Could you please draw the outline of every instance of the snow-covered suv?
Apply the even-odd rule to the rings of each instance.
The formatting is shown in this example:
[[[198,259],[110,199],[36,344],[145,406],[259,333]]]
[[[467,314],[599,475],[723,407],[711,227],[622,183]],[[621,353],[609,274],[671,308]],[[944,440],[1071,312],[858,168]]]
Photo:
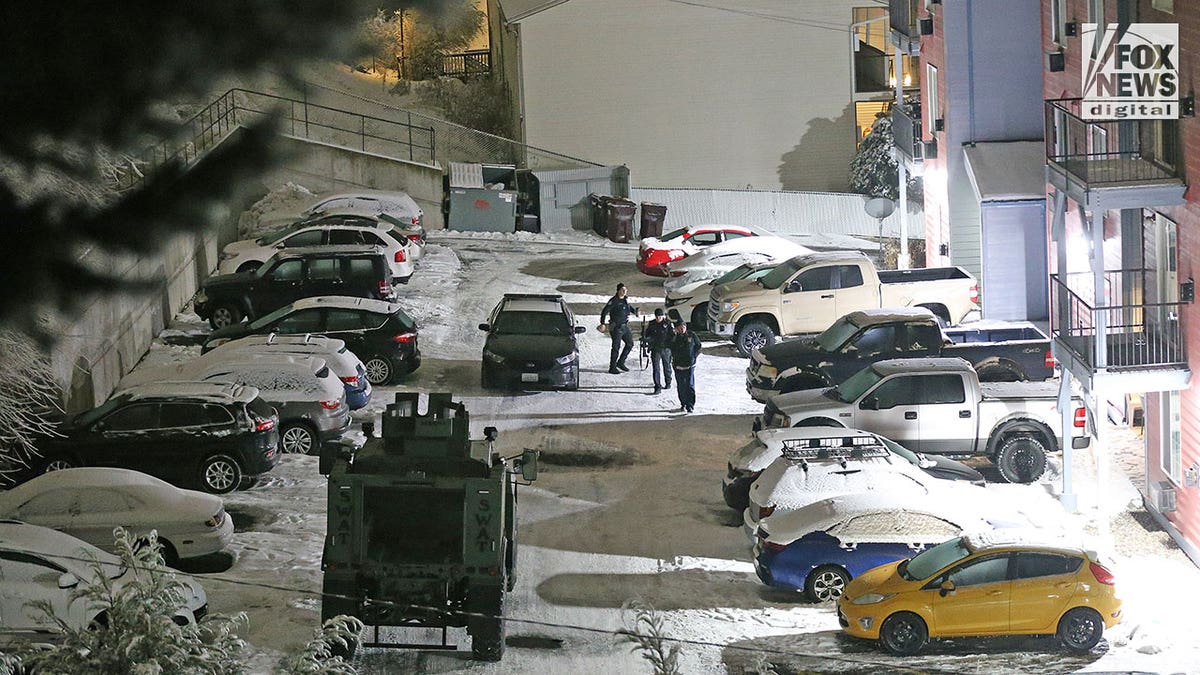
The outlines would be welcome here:
[[[413,273],[417,245],[389,222],[367,217],[331,216],[295,223],[274,229],[257,238],[233,242],[225,246],[221,254],[218,272],[224,274],[254,271],[278,251],[287,248],[346,245],[363,246],[377,246],[383,249],[389,263],[393,282],[406,283]]]

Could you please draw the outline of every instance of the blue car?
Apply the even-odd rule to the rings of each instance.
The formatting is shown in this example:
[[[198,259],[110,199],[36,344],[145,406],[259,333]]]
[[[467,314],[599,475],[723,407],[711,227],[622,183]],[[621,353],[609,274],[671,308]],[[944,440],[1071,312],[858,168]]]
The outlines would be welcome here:
[[[357,377],[341,377],[346,395],[347,406],[352,410],[357,410],[367,405],[371,399],[372,387],[366,375],[365,369],[361,364],[357,366]]]
[[[948,489],[944,496],[916,492],[851,494],[822,500],[797,510],[770,516],[760,521],[755,548],[755,568],[760,579],[767,585],[803,592],[810,601],[823,602],[837,599],[850,579],[874,567],[912,557],[930,547],[959,535],[965,530],[989,530],[994,524],[972,512],[968,491],[983,489],[973,486],[961,486],[968,490]],[[1005,525],[1021,523],[1005,521]]]

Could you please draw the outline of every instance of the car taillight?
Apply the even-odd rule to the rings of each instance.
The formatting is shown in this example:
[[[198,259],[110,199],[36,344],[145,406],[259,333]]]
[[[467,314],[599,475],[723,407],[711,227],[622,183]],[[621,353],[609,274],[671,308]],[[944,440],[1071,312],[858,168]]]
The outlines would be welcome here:
[[[777,553],[783,551],[786,547],[786,545],[777,542],[773,542],[768,540],[763,540],[763,549],[769,551]]]
[[[259,432],[272,430],[275,425],[275,420],[268,418],[256,418],[254,421],[254,430]]]
[[[406,261],[406,256],[404,251],[405,250],[401,249],[396,251],[394,258],[394,262],[401,263]]]
[[[1074,412],[1073,425],[1076,428],[1084,428],[1086,424],[1086,408],[1082,407],[1077,407]]]
[[[393,336],[392,340],[397,343],[410,343],[415,341],[418,335],[414,332],[407,332]]]
[[[419,225],[420,223],[420,218],[417,216],[413,216],[411,219],[411,224],[414,225]],[[420,235],[410,235],[410,238],[415,237]]]
[[[1054,368],[1056,364],[1056,361],[1052,355],[1052,351],[1048,349],[1045,353],[1044,358],[1044,364],[1046,368]]]
[[[759,513],[758,515],[760,520],[769,516],[774,512],[776,506],[772,505],[770,506],[763,506],[759,508]]]
[[[340,404],[340,400],[336,399],[332,399],[334,400],[320,401],[320,405],[325,409],[330,410],[336,410]]]
[[[349,376],[340,378],[343,383],[347,385],[353,386],[357,386],[359,377],[357,375],[353,376]]]
[[[225,510],[221,510],[216,514],[205,522],[205,526],[212,528],[219,527],[224,523],[226,516]]]
[[[390,283],[387,281],[380,281],[378,289],[379,295],[382,297],[389,297],[392,293],[392,289]]]
[[[409,234],[407,236],[410,241],[419,243],[421,240],[421,235],[417,234]]]
[[[672,277],[678,277],[682,276],[687,272],[683,271],[679,271],[677,270],[675,271],[670,271],[669,274]]]
[[[970,289],[969,294],[969,300],[973,303],[978,303],[979,299],[979,289],[978,284],[974,284]]]
[[[1115,585],[1115,577],[1108,569],[1098,563],[1092,562],[1090,564],[1090,571],[1099,583],[1107,585]]]

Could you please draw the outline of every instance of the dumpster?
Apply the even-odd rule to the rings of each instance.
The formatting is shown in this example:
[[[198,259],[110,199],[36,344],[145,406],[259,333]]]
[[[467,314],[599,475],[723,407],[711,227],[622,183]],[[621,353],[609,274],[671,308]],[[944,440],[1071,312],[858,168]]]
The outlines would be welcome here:
[[[473,231],[511,232],[515,229],[518,192],[507,188],[515,183],[515,167],[509,166],[457,163],[451,162],[446,186],[448,197],[447,227],[452,230]]]
[[[533,214],[522,214],[517,222],[517,231],[522,231],[534,233],[540,233],[541,230],[538,216]]]
[[[640,226],[638,238],[643,239],[649,237],[661,237],[667,209],[666,205],[650,202],[641,202],[641,213]]]
[[[610,197],[607,202],[606,215],[606,235],[609,240],[619,243],[625,243],[629,241],[633,232],[633,223],[636,216],[637,208],[636,203],[630,200],[617,197]]]

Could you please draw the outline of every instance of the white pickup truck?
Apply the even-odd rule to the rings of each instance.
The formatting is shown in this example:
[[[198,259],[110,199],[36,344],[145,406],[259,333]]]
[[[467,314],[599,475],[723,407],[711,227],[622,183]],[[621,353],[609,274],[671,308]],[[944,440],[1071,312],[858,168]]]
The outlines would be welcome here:
[[[884,360],[868,366],[836,387],[798,391],[769,398],[762,416],[755,421],[754,429],[797,426],[840,426],[867,430],[892,439],[915,452],[928,454],[977,455],[991,457],[1005,481],[1027,483],[1042,477],[1049,453],[1057,452],[1062,448],[1061,416],[1057,406],[1057,383],[981,383],[969,362],[956,358]],[[1077,397],[1072,399],[1073,436],[1070,440],[1072,448],[1086,448],[1090,444],[1085,405]]]
[[[826,329],[839,317],[857,310],[887,308],[926,307],[945,325],[955,325],[978,308],[978,284],[969,273],[958,267],[930,268],[895,271],[878,271],[870,259],[861,253],[840,251],[800,255],[780,264],[770,273],[757,279],[737,281],[714,287],[709,297],[707,326],[710,331],[733,340],[741,355],[748,356],[754,350],[773,344],[778,336],[818,333]]]

